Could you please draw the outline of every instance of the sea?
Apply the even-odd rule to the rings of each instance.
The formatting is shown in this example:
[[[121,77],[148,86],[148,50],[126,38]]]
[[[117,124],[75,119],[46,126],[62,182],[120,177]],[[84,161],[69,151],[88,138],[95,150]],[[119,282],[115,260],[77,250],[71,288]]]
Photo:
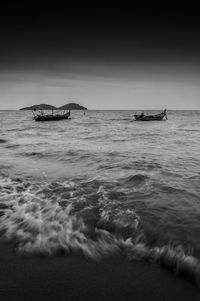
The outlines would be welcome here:
[[[124,256],[129,260],[145,261],[166,267],[177,273],[189,275],[200,283],[200,111],[168,111],[168,120],[164,121],[138,122],[133,120],[135,111],[72,111],[70,119],[66,120],[46,122],[34,122],[32,111],[0,111],[0,239],[3,244],[11,243],[18,256],[30,255],[55,256],[77,254],[97,261],[110,256]]]

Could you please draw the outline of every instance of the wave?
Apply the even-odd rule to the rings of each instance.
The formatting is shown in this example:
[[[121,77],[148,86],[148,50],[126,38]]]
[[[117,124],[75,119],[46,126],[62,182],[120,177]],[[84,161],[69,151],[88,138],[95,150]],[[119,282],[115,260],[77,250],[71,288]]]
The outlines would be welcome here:
[[[131,260],[143,260],[166,266],[178,273],[187,275],[200,284],[200,263],[198,259],[193,256],[191,250],[189,251],[181,245],[173,245],[172,243],[161,245],[150,246],[145,236],[144,228],[142,227],[141,218],[133,208],[128,208],[125,203],[122,197],[116,201],[115,195],[111,196],[111,191],[106,190],[103,185],[99,185],[99,181],[82,182],[82,186],[75,181],[65,181],[46,183],[47,182],[39,183],[28,180],[25,181],[20,178],[9,178],[4,176],[0,178],[0,226],[1,240],[12,242],[19,254],[41,254],[51,256],[59,254],[80,253],[89,258],[94,260],[98,260],[106,256],[111,256],[117,254],[121,254]],[[139,182],[145,180],[145,178],[137,175],[129,178],[131,182],[139,179]],[[93,189],[89,189],[87,185],[92,185]]]
[[[1,137],[0,142],[1,143],[6,143],[8,141],[6,139],[2,139]]]
[[[61,185],[62,192],[68,192],[67,198],[58,199],[54,193],[58,192],[59,184],[55,187],[53,184],[42,187],[28,183],[20,183],[15,180],[13,181],[9,180],[1,182],[1,219],[0,230],[3,235],[4,239],[15,242],[18,252],[23,253],[37,253],[53,255],[61,252],[68,253],[72,251],[77,251],[81,252],[86,256],[96,259],[104,255],[112,254],[120,249],[120,246],[124,244],[123,240],[119,238],[99,225],[105,224],[105,228],[109,220],[112,220],[112,225],[117,224],[115,233],[119,233],[119,229],[128,227],[126,212],[122,212],[115,208],[116,215],[109,205],[104,202],[100,207],[102,200],[102,192],[98,191],[99,199],[99,208],[90,207],[83,198],[74,196],[74,188],[72,183],[65,183],[65,186]],[[99,216],[95,219],[91,217],[92,213],[95,208],[98,212]],[[138,217],[133,213],[129,212],[129,219]]]
[[[128,177],[124,179],[124,181],[129,183],[133,183],[137,185],[144,183],[144,180],[145,182],[148,178],[148,176],[143,174],[137,174],[129,176]]]
[[[119,139],[112,139],[112,142],[116,142],[117,143],[117,142],[125,142],[125,141],[128,141],[128,139],[120,139],[120,138]],[[130,139],[129,139],[130,140]]]
[[[36,151],[32,151],[30,152],[26,152],[18,153],[18,155],[28,157],[34,157],[39,159],[41,158],[45,158],[49,157],[47,158],[54,156],[54,155],[48,152],[44,151],[45,152]]]
[[[45,151],[32,151],[18,152],[17,154],[18,156],[27,157],[31,157],[39,159],[41,159],[46,158],[44,159],[51,158],[56,158],[62,155],[62,152],[57,150],[55,153],[53,150],[48,150],[50,151],[43,150]]]
[[[173,246],[167,245],[166,246],[150,248],[144,244],[139,243],[134,245],[130,245],[130,249],[128,257],[130,259],[143,260],[147,261],[151,263],[156,263],[162,266],[167,266],[165,267],[172,269],[176,273],[187,277],[191,279],[200,287],[200,263],[198,259],[190,255],[185,254],[183,247],[181,245],[175,248]]]
[[[49,151],[43,150],[45,151],[32,151],[18,152],[17,155],[21,157],[30,157],[40,159],[53,159],[57,160],[61,162],[69,161],[70,160],[72,162],[83,161],[88,159],[88,165],[91,159],[92,160],[99,160],[97,154],[88,152],[86,151],[78,150],[72,151],[74,150],[64,151],[54,150],[49,149]],[[13,148],[18,147],[17,146],[17,145],[14,147],[13,145]]]
[[[173,186],[165,184],[157,183],[155,184],[157,191],[158,189],[165,193],[176,195],[185,195],[183,196],[188,197],[189,201],[192,198],[199,199],[199,195],[197,191],[195,189],[192,191],[188,189],[184,186],[179,187],[181,188],[175,187],[176,183],[175,181],[174,186]],[[196,179],[196,178],[197,177],[193,178]]]
[[[187,129],[181,128],[180,130],[180,128],[176,130],[180,131],[191,132],[200,132],[200,130],[198,129]]]
[[[162,168],[160,164],[156,162],[151,162],[143,160],[136,160],[138,161],[134,161],[127,163],[123,163],[123,166],[122,164],[121,168],[126,169],[135,169],[149,171],[155,169],[160,169]]]
[[[109,121],[119,121],[117,122],[122,121],[132,121],[135,119],[133,118],[129,118],[131,117],[127,118],[129,117],[125,118],[110,118]]]
[[[14,149],[20,147],[20,144],[8,144],[10,145],[6,145],[5,148],[10,149]]]

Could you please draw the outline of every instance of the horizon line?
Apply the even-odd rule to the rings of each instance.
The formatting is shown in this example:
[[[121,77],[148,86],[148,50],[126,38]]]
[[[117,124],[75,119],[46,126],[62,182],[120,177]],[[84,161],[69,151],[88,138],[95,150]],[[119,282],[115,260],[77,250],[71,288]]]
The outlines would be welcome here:
[[[94,109],[87,109],[87,111],[136,111],[134,110],[139,111],[160,111],[164,109],[96,109],[92,108]],[[200,111],[200,109],[165,109],[168,111]],[[32,111],[28,109],[23,110],[19,109],[0,109],[0,111]],[[85,110],[77,109],[73,109],[70,111],[83,111]],[[52,110],[50,109],[42,109],[45,110]],[[58,109],[59,111],[59,108],[55,108]],[[60,110],[62,110],[61,108]]]

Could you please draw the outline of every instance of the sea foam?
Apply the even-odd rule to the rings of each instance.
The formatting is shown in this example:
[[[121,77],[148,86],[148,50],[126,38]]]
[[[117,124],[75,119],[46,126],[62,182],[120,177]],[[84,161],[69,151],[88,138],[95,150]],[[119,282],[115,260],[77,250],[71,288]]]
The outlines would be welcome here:
[[[109,194],[101,184],[97,190],[92,202],[86,200],[92,196],[81,194],[82,191],[75,182],[69,181],[49,183],[37,183],[29,181],[22,181],[19,179],[4,178],[0,178],[0,224],[1,240],[12,242],[19,254],[39,254],[53,256],[60,254],[80,253],[94,260],[98,260],[106,256],[112,256],[116,254],[120,254],[131,260],[142,260],[166,266],[178,273],[190,276],[200,285],[200,261],[191,254],[187,254],[182,246],[167,245],[151,247],[145,241],[145,235],[140,223],[140,218],[133,209],[128,209],[123,207],[123,202],[116,204],[114,200],[109,200]]]

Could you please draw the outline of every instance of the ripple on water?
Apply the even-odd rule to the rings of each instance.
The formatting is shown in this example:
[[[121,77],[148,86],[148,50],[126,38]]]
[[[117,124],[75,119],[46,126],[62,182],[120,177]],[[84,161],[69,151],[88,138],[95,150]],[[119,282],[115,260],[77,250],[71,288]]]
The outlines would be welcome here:
[[[2,139],[1,137],[0,142],[1,143],[3,143],[1,144],[8,142],[6,139]]]

